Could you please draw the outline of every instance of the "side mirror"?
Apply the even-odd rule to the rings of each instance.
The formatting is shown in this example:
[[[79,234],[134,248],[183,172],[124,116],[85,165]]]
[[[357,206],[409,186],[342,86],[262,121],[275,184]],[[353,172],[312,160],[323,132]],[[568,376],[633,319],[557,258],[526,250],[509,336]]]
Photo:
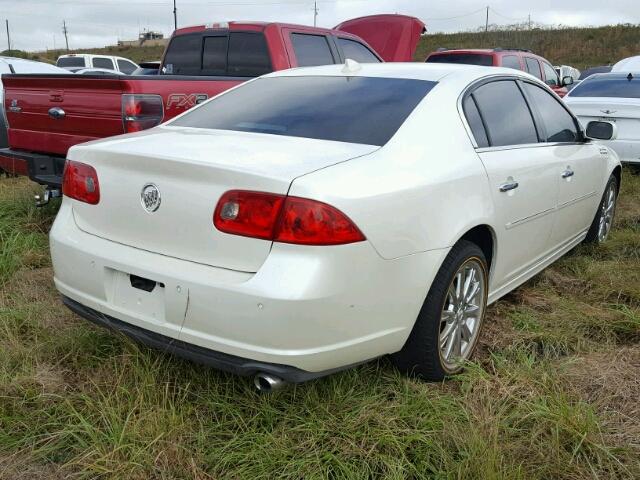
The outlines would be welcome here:
[[[615,140],[617,137],[617,127],[614,123],[610,122],[600,121],[592,121],[588,123],[586,130],[586,137],[597,140]]]
[[[564,86],[568,86],[573,84],[574,82],[574,80],[572,76],[566,76],[562,78],[562,85]]]

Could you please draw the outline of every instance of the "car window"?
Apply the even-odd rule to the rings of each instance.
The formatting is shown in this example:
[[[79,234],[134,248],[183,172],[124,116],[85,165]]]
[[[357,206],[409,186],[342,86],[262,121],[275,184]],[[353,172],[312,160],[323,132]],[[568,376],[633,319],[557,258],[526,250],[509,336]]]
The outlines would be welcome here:
[[[163,73],[167,74],[184,75],[199,75],[201,68],[201,55],[202,37],[199,33],[174,37],[171,41],[167,49],[164,61],[163,69]]]
[[[297,61],[298,66],[302,67],[307,66],[332,65],[335,61],[331,52],[326,36],[305,34],[292,33],[291,38]]]
[[[137,66],[130,62],[125,60],[119,59],[117,59],[117,62],[119,70],[124,73],[129,74],[130,74],[137,69]]]
[[[283,77],[261,78],[223,94],[204,104],[191,110],[168,125],[175,126],[248,132],[382,146],[394,135],[414,109],[437,83],[423,80],[362,77],[322,76]]]
[[[526,144],[539,142],[533,118],[526,102],[520,90],[515,81],[507,80],[501,80],[479,86],[472,94],[487,128],[488,141],[491,146],[502,146]]]
[[[202,73],[209,75],[226,75],[227,61],[228,37],[225,35],[221,36],[204,37],[204,42],[202,60]]]
[[[515,55],[505,55],[502,59],[502,66],[506,68],[510,68],[518,70],[521,70],[521,67],[519,57]]]
[[[545,81],[548,85],[553,86],[559,86],[560,84],[559,78],[557,73],[553,67],[545,62],[542,62],[543,70],[544,68]]]
[[[429,56],[426,61],[428,63],[440,63],[465,64],[483,66],[493,66],[493,56],[484,54],[463,54],[452,53],[448,54],[438,54]]]
[[[484,126],[475,101],[471,95],[466,97],[463,103],[463,109],[468,123],[471,129],[479,148],[489,147],[489,143]]]
[[[608,74],[604,74],[599,76],[592,76],[581,82],[570,93],[570,97],[594,97],[633,98],[637,99],[640,98],[640,76],[635,76]]]
[[[85,67],[85,57],[61,57],[56,61],[56,66],[61,67]]]
[[[234,76],[260,76],[272,71],[271,62],[265,37],[262,33],[249,33],[235,32],[230,34],[228,50],[228,63],[227,74]]]
[[[93,58],[92,62],[94,68],[101,68],[114,70],[115,68],[112,60],[108,58],[96,57],[98,58]]]
[[[579,137],[577,128],[574,119],[555,97],[548,91],[538,86],[524,82],[524,88],[529,96],[532,103],[542,118],[546,132],[546,142],[576,142]]]
[[[342,49],[344,57],[354,60],[361,63],[380,63],[380,61],[367,47],[356,41],[338,37],[338,44]]]
[[[541,80],[542,80],[542,77],[540,67],[538,60],[535,59],[530,57],[525,57],[525,61],[526,67],[527,72],[531,74]]]

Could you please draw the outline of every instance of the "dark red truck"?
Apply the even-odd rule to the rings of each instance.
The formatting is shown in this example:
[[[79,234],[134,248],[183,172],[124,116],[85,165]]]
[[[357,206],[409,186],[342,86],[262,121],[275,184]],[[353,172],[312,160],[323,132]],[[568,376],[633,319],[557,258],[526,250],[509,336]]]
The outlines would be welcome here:
[[[54,190],[60,186],[65,157],[69,148],[79,143],[150,128],[172,118],[199,103],[249,79],[270,72],[294,67],[343,63],[347,57],[360,62],[411,61],[420,36],[425,30],[424,24],[416,18],[399,15],[378,15],[348,21],[332,30],[279,23],[237,22],[203,25],[175,30],[164,54],[159,76],[3,75],[6,117],[8,124],[8,148],[0,148],[0,168],[10,171],[27,171],[31,179]],[[371,45],[379,45],[379,54]]]

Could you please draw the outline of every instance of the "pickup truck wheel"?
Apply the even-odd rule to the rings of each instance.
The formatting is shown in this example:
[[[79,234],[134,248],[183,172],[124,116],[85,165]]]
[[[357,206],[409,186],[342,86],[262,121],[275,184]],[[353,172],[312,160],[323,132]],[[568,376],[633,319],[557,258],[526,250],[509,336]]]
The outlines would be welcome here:
[[[488,269],[486,259],[481,249],[472,242],[462,240],[450,251],[434,280],[412,331],[402,350],[392,356],[395,365],[402,371],[428,381],[439,381],[462,370],[465,361],[469,360],[475,350],[485,314],[488,288]]]
[[[611,175],[607,184],[596,214],[585,240],[586,243],[600,244],[606,241],[608,237],[612,227],[615,214],[617,200],[618,190],[617,180],[615,176]]]

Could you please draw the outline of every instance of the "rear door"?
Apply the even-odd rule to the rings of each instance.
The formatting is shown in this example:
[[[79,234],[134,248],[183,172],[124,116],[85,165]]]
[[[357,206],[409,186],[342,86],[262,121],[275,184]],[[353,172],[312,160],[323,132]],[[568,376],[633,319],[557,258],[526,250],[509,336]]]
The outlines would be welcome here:
[[[528,82],[522,82],[523,89],[536,115],[545,151],[556,161],[555,172],[559,181],[557,213],[552,238],[552,245],[559,247],[564,243],[587,230],[592,222],[600,197],[607,164],[600,153],[601,147],[592,142],[583,142],[578,132],[578,122],[563,103],[545,88]]]
[[[548,254],[557,198],[558,180],[556,161],[541,147],[533,115],[515,79],[499,79],[482,84],[467,94],[463,102],[464,111],[478,146],[477,152],[485,167],[488,177],[495,207],[495,222],[500,252],[495,268],[494,278],[497,283],[494,288],[501,288],[523,276]]]

